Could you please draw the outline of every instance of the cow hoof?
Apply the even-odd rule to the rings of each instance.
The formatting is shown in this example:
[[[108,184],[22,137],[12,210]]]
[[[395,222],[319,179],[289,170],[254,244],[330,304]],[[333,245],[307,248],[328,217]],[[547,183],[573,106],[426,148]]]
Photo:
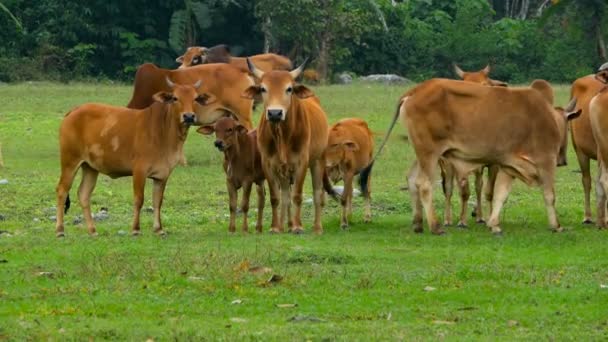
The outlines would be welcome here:
[[[451,227],[452,225],[452,223],[450,222],[444,222],[443,226],[446,227]]]
[[[502,236],[502,230],[498,227],[490,227],[492,234],[496,236]]]
[[[141,235],[141,232],[139,230],[135,230],[133,231],[132,232],[132,236],[136,237]]]
[[[433,230],[432,229],[432,234],[435,235],[442,235],[446,234],[446,231],[442,229],[438,228]]]
[[[423,227],[420,225],[414,225],[414,232],[419,234],[423,233]]]
[[[320,236],[321,234],[322,236],[324,232],[323,229],[317,229],[313,230],[314,234]]]
[[[494,231],[492,232],[493,236],[497,237],[501,237],[503,236],[503,232],[501,231]]]
[[[271,228],[269,232],[271,234],[281,234],[282,232],[282,230],[278,228]]]
[[[565,231],[566,230],[562,227],[559,227],[555,228],[550,229],[555,233],[560,233]]]
[[[477,213],[474,211],[471,212],[471,217],[475,218],[476,216],[477,218]]]
[[[483,219],[477,219],[476,222],[478,224],[486,224],[486,221]]]
[[[156,234],[161,237],[164,237],[168,234],[163,230],[157,230],[159,231],[155,231],[155,235]]]
[[[461,222],[456,226],[459,228],[463,229],[467,229],[468,227],[468,225],[462,222]]]
[[[595,223],[592,221],[594,220],[592,220],[588,218],[587,218],[581,223],[588,225]]]
[[[98,235],[98,233],[97,232],[96,232],[89,233],[89,236],[92,237],[97,237]]]
[[[304,229],[300,227],[295,227],[297,228],[292,228],[290,231],[291,233],[295,235],[299,235],[304,233]]]
[[[364,223],[367,224],[371,223],[372,222],[371,218],[364,218]]]
[[[57,238],[63,238],[65,237],[65,233],[63,232],[57,232],[56,235]]]
[[[340,227],[342,228],[340,229],[347,230],[348,230],[349,227],[348,223],[342,223]]]

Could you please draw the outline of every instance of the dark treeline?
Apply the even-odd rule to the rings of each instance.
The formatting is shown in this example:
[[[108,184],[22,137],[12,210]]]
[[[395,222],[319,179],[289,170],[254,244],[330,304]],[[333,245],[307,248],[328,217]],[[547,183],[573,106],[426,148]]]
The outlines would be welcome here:
[[[608,32],[607,0],[466,0],[444,1],[422,0],[182,0],[89,0],[85,1],[55,0],[0,0],[0,81],[96,79],[131,80],[138,65],[149,61],[170,69],[176,66],[174,59],[190,45],[210,46],[221,43],[230,44],[234,55],[249,55],[268,51],[284,54],[296,61],[311,56],[311,65],[328,81],[337,72],[348,71],[356,74],[395,73],[416,80],[437,76],[451,76],[451,62],[457,62],[465,69],[481,69],[487,62],[494,66],[493,77],[512,82],[526,81],[532,78],[543,78],[558,82],[568,82],[592,71],[606,60],[605,32]]]

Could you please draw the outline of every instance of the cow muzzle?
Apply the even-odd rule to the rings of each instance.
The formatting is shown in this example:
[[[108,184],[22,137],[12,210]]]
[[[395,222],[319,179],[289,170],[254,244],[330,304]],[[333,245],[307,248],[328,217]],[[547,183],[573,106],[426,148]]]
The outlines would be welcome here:
[[[214,143],[214,145],[218,150],[223,152],[224,151],[226,147],[223,141],[219,140],[216,140]]]
[[[268,109],[267,112],[267,118],[269,121],[274,123],[282,121],[284,117],[284,113],[282,109]]]
[[[194,113],[184,113],[183,116],[183,123],[186,124],[191,125],[195,123],[196,117]]]

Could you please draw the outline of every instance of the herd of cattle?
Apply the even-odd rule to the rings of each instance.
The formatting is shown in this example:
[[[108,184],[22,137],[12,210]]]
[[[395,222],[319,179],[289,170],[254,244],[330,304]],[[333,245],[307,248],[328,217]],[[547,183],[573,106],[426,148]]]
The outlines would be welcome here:
[[[479,223],[484,222],[482,207],[483,170],[488,169],[488,181],[484,193],[491,209],[487,224],[494,234],[501,233],[499,222],[500,212],[515,178],[542,188],[550,226],[556,231],[562,230],[557,218],[554,186],[556,166],[566,165],[568,125],[582,173],[585,196],[585,223],[591,223],[589,159],[597,159],[599,163],[597,226],[607,227],[605,215],[608,189],[608,136],[603,135],[608,129],[608,64],[602,65],[596,74],[580,78],[572,84],[571,100],[567,108],[555,107],[553,90],[548,82],[536,79],[529,87],[510,87],[489,77],[489,66],[477,72],[464,72],[455,65],[455,71],[462,80],[430,79],[409,90],[400,98],[388,132],[375,157],[373,138],[366,122],[358,118],[343,119],[330,127],[320,101],[310,89],[296,81],[303,71],[304,64],[294,69],[288,58],[273,54],[263,54],[244,58],[232,57],[225,44],[210,48],[192,47],[175,61],[182,65],[176,70],[161,69],[152,64],[144,64],[137,70],[132,98],[126,108],[93,103],[81,105],[67,113],[60,127],[61,176],[57,188],[56,236],[64,237],[64,214],[70,206],[69,191],[78,169],[82,169],[82,179],[77,193],[89,234],[96,234],[90,206],[90,197],[100,172],[111,177],[133,176],[134,201],[132,233],[140,234],[140,217],[146,178],[153,179],[154,232],[163,234],[160,211],[167,179],[176,165],[186,163],[182,148],[190,126],[200,126],[196,132],[207,135],[215,134],[215,146],[223,152],[230,211],[229,231],[236,231],[237,191],[242,188],[243,232],[248,230],[247,216],[251,189],[255,183],[258,197],[256,230],[261,233],[265,197],[264,182],[268,182],[272,212],[271,232],[284,232],[286,223],[291,233],[303,233],[301,217],[302,193],[306,174],[310,171],[313,189],[314,217],[313,231],[318,234],[323,233],[322,218],[325,191],[334,198],[342,197],[341,227],[346,228],[352,210],[353,180],[357,173],[365,203],[365,221],[371,221],[370,188],[372,166],[386,143],[397,120],[402,118],[417,159],[408,173],[408,186],[412,200],[414,230],[422,233],[423,209],[432,234],[444,234],[435,213],[432,198],[432,181],[438,166],[441,171],[446,202],[443,225],[452,225],[451,201],[454,185],[460,190],[461,208],[458,225],[465,226],[469,191],[468,177],[474,172],[477,199],[474,215]],[[253,129],[252,112],[256,103],[263,103],[264,108],[257,129]],[[344,191],[338,196],[331,184],[344,180]]]

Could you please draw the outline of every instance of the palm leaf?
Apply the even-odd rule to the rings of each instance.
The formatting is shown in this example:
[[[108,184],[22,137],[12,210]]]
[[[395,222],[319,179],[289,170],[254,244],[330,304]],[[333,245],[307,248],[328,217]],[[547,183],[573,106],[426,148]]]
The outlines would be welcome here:
[[[18,29],[21,30],[23,29],[21,22],[15,17],[12,13],[4,4],[0,3],[0,9],[2,10],[9,15],[14,22]]]
[[[182,53],[185,49],[186,31],[188,19],[187,16],[187,12],[184,10],[178,10],[173,13],[171,20],[169,31],[169,44],[174,51],[178,53]]]
[[[206,29],[211,26],[212,20],[211,11],[207,5],[199,2],[191,2],[191,9],[199,28],[202,30]]]

